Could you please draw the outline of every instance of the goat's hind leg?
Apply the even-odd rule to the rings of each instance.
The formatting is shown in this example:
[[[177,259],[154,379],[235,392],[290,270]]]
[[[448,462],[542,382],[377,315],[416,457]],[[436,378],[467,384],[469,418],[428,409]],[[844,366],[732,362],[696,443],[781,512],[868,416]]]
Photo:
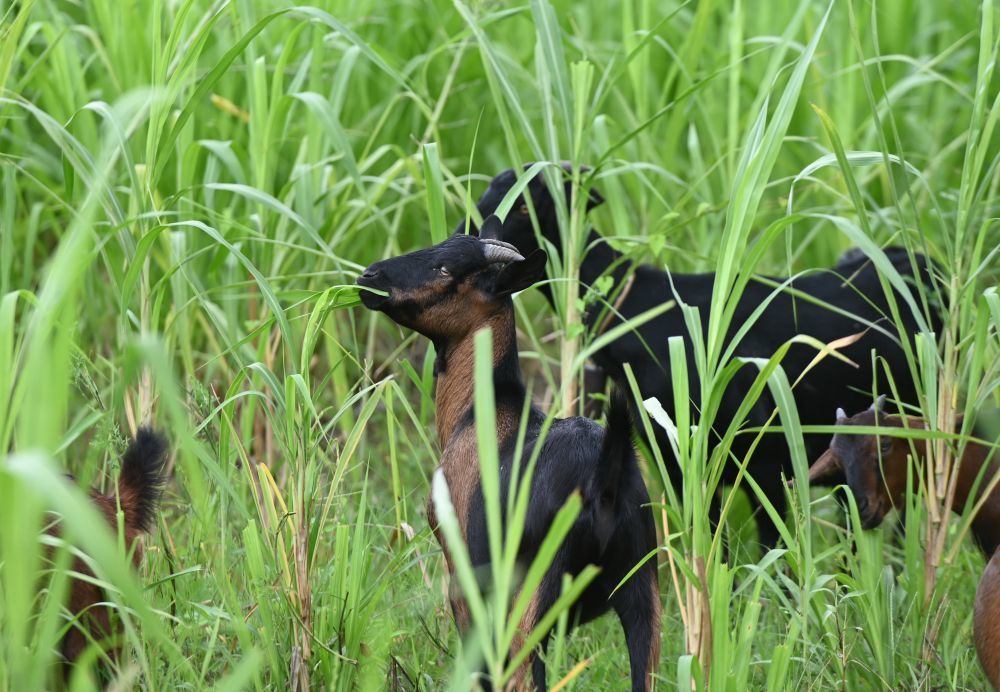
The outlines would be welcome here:
[[[614,595],[612,604],[621,622],[629,653],[631,679],[633,692],[645,692],[652,689],[652,674],[657,670],[660,656],[660,619],[661,605],[655,559],[651,559]]]
[[[528,607],[521,619],[508,655],[515,657],[526,644],[526,639],[559,597],[561,585],[561,576],[565,570],[559,568],[560,561],[557,553],[557,558],[544,577],[541,583],[529,602]],[[511,686],[516,690],[537,690],[542,691],[547,689],[545,661],[537,654],[545,651],[551,632],[546,632],[515,673],[511,681]]]

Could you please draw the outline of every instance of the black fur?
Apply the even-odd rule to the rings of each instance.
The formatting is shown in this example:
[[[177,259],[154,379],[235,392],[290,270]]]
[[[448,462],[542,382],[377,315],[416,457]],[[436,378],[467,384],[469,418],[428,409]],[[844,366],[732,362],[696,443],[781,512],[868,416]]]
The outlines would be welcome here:
[[[795,279],[790,286],[860,318],[844,316],[782,291],[735,348],[734,356],[767,358],[795,334],[807,334],[825,343],[863,331],[867,322],[876,322],[893,336],[871,329],[861,340],[840,351],[861,367],[855,368],[828,356],[793,389],[800,420],[805,425],[828,424],[832,406],[862,408],[870,404],[873,381],[872,349],[887,363],[904,401],[915,402],[915,391],[905,359],[888,314],[887,303],[873,265],[860,250],[847,250],[834,268]],[[610,377],[624,383],[624,364],[631,364],[643,398],[656,397],[676,421],[667,337],[678,335],[686,340],[690,399],[700,406],[699,384],[688,330],[680,310],[670,310],[602,348],[593,359]],[[596,231],[590,232],[581,266],[581,296],[602,274],[614,277],[613,296],[634,271],[633,286],[618,311],[627,319],[675,297],[699,310],[703,326],[708,324],[714,274],[671,274],[651,266],[631,263],[610,247]],[[766,434],[752,456],[747,469],[781,514],[784,510],[785,497],[780,474],[791,475],[791,460],[783,434]],[[525,254],[540,246],[523,195],[514,204],[503,225],[489,236],[512,244]],[[562,247],[554,202],[540,174],[524,189],[535,211],[541,235],[556,248]],[[725,390],[714,425],[720,436],[732,420],[757,372],[745,365]],[[767,281],[750,281],[733,316],[727,342],[774,289]],[[495,177],[477,204],[482,216],[491,215],[516,181],[516,171],[509,170]],[[927,258],[916,255],[917,277],[903,248],[887,248],[886,253],[902,276],[927,284],[931,281]],[[792,345],[782,364],[791,382],[796,380],[817,353],[805,344]],[[767,392],[742,423],[747,426],[762,426],[775,405]],[[778,533],[765,511],[756,512],[762,544],[771,546],[777,543]],[[679,484],[681,478],[664,431],[656,429],[656,442],[665,455],[672,481]],[[816,458],[826,447],[825,435],[805,435],[807,458]],[[918,326],[897,293],[905,331],[903,338],[910,338]],[[602,324],[607,312],[595,308],[584,317],[592,333]],[[731,450],[740,459],[749,452],[750,435],[739,435]],[[728,463],[722,478],[724,484],[734,481],[738,465]],[[879,392],[889,391],[881,366],[876,373]],[[938,332],[941,318],[932,308],[931,325]],[[601,202],[600,194],[590,193],[588,209]],[[606,328],[621,322],[614,316]],[[455,231],[465,233],[465,221]],[[692,420],[697,420],[697,409],[692,409]],[[750,492],[751,504],[760,505]],[[478,233],[473,223],[469,233]]]
[[[135,511],[135,527],[145,532],[150,530],[165,481],[164,469],[168,448],[166,438],[148,427],[140,427],[122,457],[119,482],[122,492],[128,492],[135,504],[128,509]]]

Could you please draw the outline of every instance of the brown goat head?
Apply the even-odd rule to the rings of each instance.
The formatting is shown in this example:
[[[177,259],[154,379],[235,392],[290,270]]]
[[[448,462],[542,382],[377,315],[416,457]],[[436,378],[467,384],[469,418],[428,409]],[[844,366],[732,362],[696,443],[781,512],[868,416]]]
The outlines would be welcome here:
[[[439,244],[404,255],[377,262],[368,267],[357,280],[358,285],[386,292],[385,297],[370,291],[362,291],[361,298],[366,307],[383,312],[400,325],[413,329],[433,340],[460,338],[509,307],[509,295],[530,286],[543,277],[547,256],[540,248],[525,258],[511,245],[500,241],[455,234]],[[484,223],[484,231],[502,225],[497,217],[491,216]]]
[[[892,508],[901,506],[905,498],[907,475],[907,458],[911,447],[905,438],[873,434],[854,434],[846,430],[842,433],[834,434],[829,447],[809,468],[809,484],[845,482],[853,493],[864,528],[873,528],[881,524],[885,516]],[[899,416],[887,415],[882,408],[884,398],[880,397],[878,402],[867,410],[849,417],[841,409],[837,410],[836,424],[845,428],[856,426],[883,428],[902,428],[904,422]]]

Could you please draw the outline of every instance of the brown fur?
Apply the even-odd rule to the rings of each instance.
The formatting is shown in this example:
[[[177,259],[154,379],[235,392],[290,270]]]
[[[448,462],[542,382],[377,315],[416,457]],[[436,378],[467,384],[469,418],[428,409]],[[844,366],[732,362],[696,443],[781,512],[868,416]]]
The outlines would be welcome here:
[[[919,472],[926,460],[927,446],[924,440],[911,440],[870,435],[836,435],[829,449],[809,468],[810,483],[828,481],[844,473],[857,502],[865,528],[878,526],[890,509],[903,507],[907,484],[908,456],[915,452],[914,467]],[[992,490],[973,517],[971,524],[972,533],[985,553],[991,556],[978,587],[974,611],[974,639],[980,661],[992,685],[1000,690],[1000,483]],[[952,509],[957,513],[963,513],[970,502],[977,503],[1000,469],[994,448],[980,443],[968,442],[959,461]],[[924,429],[927,423],[912,417],[890,416],[870,410],[846,419],[838,419],[838,425],[852,425]],[[973,490],[978,478],[979,484],[974,495]]]
[[[67,662],[74,662],[85,650],[90,640],[99,642],[108,638],[112,633],[110,607],[96,605],[107,600],[106,596],[102,589],[96,585],[79,579],[72,579],[70,587],[69,610],[80,618],[80,626],[71,627],[63,640],[62,653]],[[128,522],[129,515],[127,502],[130,498],[124,492],[121,497],[126,520],[124,530],[125,544],[132,549],[134,566],[139,566],[142,556],[141,541],[137,540],[141,532]],[[115,497],[103,495],[94,490],[89,490],[89,496],[113,530],[117,528]],[[92,578],[95,576],[83,560],[76,558],[73,564],[73,570]],[[118,647],[114,647],[109,652],[114,659]]]
[[[449,494],[457,516],[463,539],[468,538],[466,523],[473,497],[479,485],[479,461],[475,427],[469,426],[453,437],[450,443],[444,450],[438,467],[442,472],[448,484]]]
[[[978,657],[987,677],[994,689],[1000,689],[1000,548],[994,554],[987,565],[979,584],[975,600],[973,629],[974,639]]]
[[[122,469],[116,489],[107,495],[92,489],[88,491],[90,498],[113,532],[118,530],[118,511],[120,506],[123,516],[122,532],[126,548],[130,552],[133,565],[138,567],[142,559],[142,543],[140,537],[150,526],[163,480],[161,473],[166,451],[166,440],[146,428],[140,430],[122,459]],[[120,629],[113,621],[112,608],[101,604],[107,602],[107,596],[99,586],[83,579],[70,579],[68,609],[76,619],[64,637],[60,647],[65,664],[64,673],[68,676],[71,666],[86,650],[92,642],[97,642],[109,658],[115,660],[118,654]],[[82,559],[75,558],[71,570],[92,579],[96,576]],[[51,535],[60,535],[60,526],[58,522],[46,530]]]
[[[466,599],[457,584],[450,582],[448,590],[449,601],[458,630],[462,633],[466,632],[471,622],[471,616]],[[432,497],[430,498],[426,506],[428,521],[437,542],[441,546],[449,578],[454,574],[455,567],[448,549],[446,540],[440,532]]]
[[[459,423],[469,415],[473,405],[474,391],[474,379],[468,375],[473,371],[474,349],[474,335],[469,335],[449,350],[446,370],[439,374],[436,390],[437,430],[443,451],[438,467],[443,473],[448,485],[450,498],[454,507],[463,539],[467,540],[467,520],[471,503],[479,485],[480,473],[476,427],[468,426],[456,431]],[[449,589],[451,605],[459,631],[465,633],[471,620],[468,604],[456,585]],[[500,340],[512,326],[504,318],[495,318],[488,324],[493,330],[494,364],[503,352]],[[443,550],[449,575],[454,575],[454,566],[442,536],[438,535],[436,515],[432,498],[428,503],[428,519]],[[511,417],[498,409],[496,419],[498,438],[502,442],[518,424],[507,419]]]
[[[662,607],[660,598],[657,571],[653,571],[650,576],[649,587],[653,595],[652,602],[654,607],[650,617],[652,624],[653,637],[651,637],[647,662],[647,671],[646,678],[649,689],[653,689],[655,681],[654,675],[657,670],[660,659],[661,647],[661,613]]]
[[[463,536],[467,538],[466,521],[473,496],[479,484],[479,468],[478,445],[475,426],[469,426],[456,430],[461,422],[469,416],[473,406],[474,392],[474,377],[470,376],[474,369],[474,345],[475,333],[470,333],[448,348],[446,368],[438,375],[435,396],[437,433],[443,451],[439,466],[445,477]],[[495,316],[484,325],[490,327],[493,335],[493,365],[505,354],[505,342],[513,328],[507,316]],[[501,444],[517,426],[517,422],[509,420],[511,412],[498,410],[496,414],[498,440]]]
[[[922,468],[927,452],[926,441],[896,437],[868,435],[836,435],[830,447],[809,469],[810,483],[826,482],[843,474],[850,468],[855,482],[848,481],[857,500],[866,527],[878,526],[890,509],[903,507],[907,487],[908,457],[915,451],[916,468]],[[1000,464],[988,446],[970,441],[959,460],[953,508],[954,512],[963,513],[969,500],[978,501],[982,495],[970,497],[975,483],[980,474],[979,493],[986,488],[1000,469]],[[1000,542],[1000,485],[989,496],[972,520],[972,533],[989,555]],[[926,429],[926,423],[918,418],[896,416],[866,411],[840,422],[844,426],[854,425],[893,428]]]
[[[526,638],[537,625],[539,618],[539,594],[537,590],[530,598],[527,608],[520,621],[510,649],[510,654],[513,658],[524,648]],[[532,676],[532,667],[538,652],[533,651],[528,654],[511,679],[509,687],[519,692],[523,690],[534,690],[535,688]]]
[[[508,315],[491,315],[470,300],[466,309],[478,313],[476,319],[481,319],[480,326],[448,344],[446,358],[446,367],[438,375],[435,393],[436,421],[439,442],[444,449],[449,444],[457,426],[471,409],[474,395],[474,378],[469,375],[474,372],[474,348],[475,334],[486,328],[492,329],[493,353],[492,365],[495,366],[506,353],[513,326]],[[501,411],[498,415],[497,426],[501,425]],[[460,319],[470,319],[468,314]]]

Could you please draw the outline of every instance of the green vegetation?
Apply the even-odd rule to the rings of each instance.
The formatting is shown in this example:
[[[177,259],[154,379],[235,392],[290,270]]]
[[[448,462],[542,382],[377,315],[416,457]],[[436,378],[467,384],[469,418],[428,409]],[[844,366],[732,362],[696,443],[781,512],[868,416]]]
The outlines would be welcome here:
[[[997,125],[1000,109],[995,69],[1000,40],[997,3],[834,0],[530,2],[525,4],[322,0],[293,10],[278,1],[21,0],[0,4],[0,452],[0,666],[0,689],[29,690],[55,685],[70,553],[37,538],[47,509],[72,517],[65,533],[91,560],[127,625],[122,659],[114,672],[122,685],[153,689],[468,688],[466,668],[482,650],[492,671],[503,671],[506,638],[498,599],[484,604],[474,639],[461,647],[447,606],[443,561],[424,514],[435,457],[432,361],[427,343],[358,306],[353,280],[366,263],[443,239],[494,173],[526,160],[589,162],[607,203],[585,219],[581,207],[566,210],[568,260],[558,266],[556,313],[532,290],[516,300],[523,361],[537,399],[570,409],[588,345],[580,332],[574,279],[585,226],[591,222],[636,257],[679,271],[720,271],[703,357],[702,392],[715,391],[727,376],[725,301],[755,272],[782,274],[827,266],[847,247],[898,244],[933,255],[945,272],[938,292],[918,292],[913,305],[940,300],[947,318],[938,342],[922,338],[909,359],[923,390],[922,412],[941,430],[953,430],[956,411],[994,408],[1000,399]],[[729,498],[726,523],[715,535],[703,510],[727,448],[707,458],[710,420],[677,423],[688,482],[675,498],[652,455],[645,465],[659,523],[668,530],[660,557],[664,607],[661,687],[725,689],[982,689],[986,684],[971,647],[971,605],[983,558],[940,503],[957,437],[933,433],[940,485],[914,495],[905,536],[858,530],[857,513],[797,483],[781,550],[758,554],[742,493],[755,491],[750,478]],[[168,433],[175,449],[172,481],[140,575],[131,574],[114,538],[61,473],[108,488],[130,427],[147,419]],[[550,644],[550,685],[565,678],[579,689],[621,689],[627,683],[627,655],[617,622],[606,617]],[[769,387],[779,403],[790,398],[779,355],[763,364],[747,405]],[[791,407],[781,406],[774,419],[797,451],[802,430]],[[72,684],[83,690],[98,682],[97,671],[81,665]],[[811,462],[795,451],[796,478]]]

